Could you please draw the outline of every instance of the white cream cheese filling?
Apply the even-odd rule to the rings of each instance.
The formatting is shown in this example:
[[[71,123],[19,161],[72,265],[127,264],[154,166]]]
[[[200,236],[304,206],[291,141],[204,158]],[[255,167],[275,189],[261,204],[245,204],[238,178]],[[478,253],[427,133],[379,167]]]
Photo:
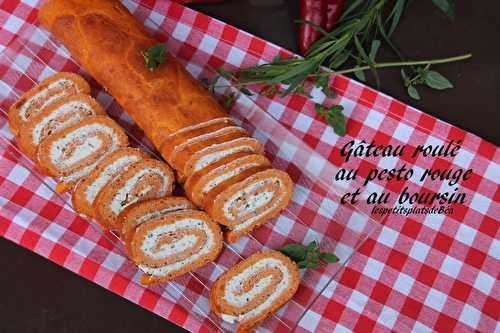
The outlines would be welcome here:
[[[198,252],[182,260],[171,264],[156,268],[143,265],[139,265],[139,268],[148,274],[156,276],[163,276],[187,266],[211,252],[214,245],[214,240],[215,236],[207,224],[202,220],[191,218],[185,218],[179,220],[172,224],[160,226],[148,232],[145,242],[141,245],[141,249],[146,254],[155,258],[159,258],[151,250],[156,243],[156,239],[161,235],[169,232],[173,232],[187,228],[193,229],[193,228],[201,230],[206,234],[207,238],[205,243]],[[164,256],[179,252],[189,244],[194,244],[196,241],[195,237],[191,238],[184,237],[179,241],[166,246],[162,246],[159,252]]]
[[[185,204],[181,204],[179,205],[173,206],[157,211],[152,212],[147,214],[145,214],[138,219],[137,218],[136,224],[138,225],[150,220],[163,216],[168,213],[180,210],[187,209],[187,205]]]
[[[239,146],[233,147],[229,149],[224,150],[215,152],[210,154],[207,154],[199,158],[194,165],[194,172],[198,171],[202,169],[210,164],[220,160],[225,157],[239,152],[248,151],[253,151],[252,147],[243,145],[244,146]],[[213,146],[205,148],[205,149],[213,147]],[[202,148],[201,152],[204,150]]]
[[[232,277],[227,283],[223,297],[228,304],[238,307],[242,307],[246,304],[262,291],[267,286],[271,283],[271,277],[266,277],[257,282],[248,292],[238,295],[241,291],[241,285],[250,278],[256,275],[260,270],[272,268],[279,269],[282,274],[282,279],[276,285],[268,298],[253,309],[245,313],[235,316],[222,313],[221,318],[226,321],[232,323],[249,320],[267,310],[271,305],[275,303],[290,286],[290,273],[287,268],[280,260],[273,258],[263,258],[237,275]]]
[[[259,165],[258,163],[247,163],[249,164],[242,165],[234,169],[219,176],[214,178],[205,184],[205,185],[202,190],[202,193],[206,194],[218,185],[227,180],[241,173],[246,170]],[[225,165],[215,169],[214,172],[223,168],[227,166]]]
[[[100,132],[105,134],[112,138],[112,147],[115,147],[118,140],[117,136],[113,129],[98,123],[94,123],[82,127],[75,131],[70,133],[59,139],[53,142],[50,148],[50,159],[54,165],[61,165],[63,169],[70,167],[74,164],[86,158],[97,150],[101,149],[103,142],[98,137],[94,136],[87,137],[91,134]],[[83,139],[82,144],[77,147],[72,155],[67,159],[63,158],[65,149],[74,141]]]
[[[148,186],[137,196],[128,201],[127,205],[122,205],[122,202],[124,202],[130,194],[136,183],[143,177],[148,174],[155,174],[159,176],[163,179],[162,186],[156,196],[161,197],[165,195],[167,191],[167,186],[170,180],[168,175],[162,172],[162,170],[158,168],[145,168],[138,171],[135,175],[128,179],[123,187],[117,191],[110,204],[111,211],[115,214],[118,215],[124,208],[140,199],[140,197],[146,194],[151,188]]]
[[[36,145],[40,144],[42,132],[51,122],[69,113],[80,109],[88,113],[93,113],[92,107],[86,103],[78,101],[72,101],[62,105],[51,113],[51,114],[43,119],[37,124],[33,127],[32,136],[32,142]],[[54,130],[57,130],[66,126],[82,118],[82,115],[78,113],[74,113],[74,114],[63,122],[54,127]]]
[[[19,109],[20,114],[22,121],[27,121],[28,119],[27,115],[28,111],[35,101],[45,98],[48,94],[50,90],[62,88],[69,86],[74,83],[72,81],[64,79],[60,79],[51,83],[44,89],[40,91],[31,97],[27,100],[23,104]],[[56,100],[69,94],[64,90],[48,98],[43,102],[39,109],[39,111]]]
[[[107,166],[91,184],[89,184],[85,190],[85,198],[88,203],[92,204],[100,190],[105,186],[118,171],[139,160],[139,156],[135,155],[130,155],[128,156],[124,156],[117,159]]]

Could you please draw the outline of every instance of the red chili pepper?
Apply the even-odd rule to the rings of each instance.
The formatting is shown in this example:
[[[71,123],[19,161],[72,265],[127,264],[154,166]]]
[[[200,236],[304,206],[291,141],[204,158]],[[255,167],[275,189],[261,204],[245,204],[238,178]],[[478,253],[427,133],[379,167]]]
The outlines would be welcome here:
[[[328,32],[332,31],[335,25],[339,20],[341,16],[343,9],[345,1],[346,0],[328,0],[327,3],[327,20],[325,28]]]
[[[301,20],[309,21],[319,26],[328,31],[331,31],[341,15],[341,14],[345,0],[301,0]],[[301,25],[299,32],[299,46],[301,54],[304,55],[311,45],[323,36],[316,28],[309,24],[305,23]]]
[[[216,3],[224,1],[225,0],[172,0],[175,2],[182,4],[195,4],[200,3],[198,4],[205,3]]]
[[[301,20],[309,21],[319,26],[323,27],[326,25],[326,21],[327,1],[321,0],[301,0],[300,7]],[[318,31],[310,24],[305,23],[300,26],[299,35],[299,44],[300,52],[304,55],[309,47],[317,40],[323,35]]]

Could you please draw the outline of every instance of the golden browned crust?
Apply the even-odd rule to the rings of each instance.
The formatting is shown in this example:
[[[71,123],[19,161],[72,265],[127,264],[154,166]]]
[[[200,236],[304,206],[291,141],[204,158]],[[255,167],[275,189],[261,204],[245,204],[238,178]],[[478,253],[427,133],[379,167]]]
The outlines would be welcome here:
[[[273,258],[277,259],[285,265],[290,273],[290,286],[282,296],[265,311],[250,320],[238,322],[237,333],[244,333],[249,332],[291,299],[298,289],[300,282],[300,274],[297,265],[287,257],[279,252],[270,250],[258,252],[237,264],[221,275],[212,286],[210,293],[209,301],[212,311],[220,318],[223,313],[228,314],[237,315],[237,309],[231,306],[224,301],[225,287],[232,277],[236,276],[241,273],[247,268],[264,258]],[[253,303],[259,304],[264,300],[266,295],[261,295],[260,299]],[[255,283],[259,280],[254,277]],[[250,300],[250,305],[253,300]]]
[[[141,283],[149,285],[164,282],[203,266],[210,262],[213,262],[217,257],[222,249],[223,243],[222,238],[222,234],[218,225],[204,212],[192,210],[185,210],[169,213],[162,217],[144,222],[137,227],[132,238],[130,247],[131,251],[131,259],[137,264],[143,264],[149,262],[150,266],[158,267],[162,266],[161,263],[151,263],[149,258],[145,258],[140,249],[141,245],[146,237],[147,231],[163,225],[173,224],[180,219],[191,218],[201,219],[207,225],[214,235],[214,242],[213,247],[210,252],[202,256],[190,264],[182,266],[179,270],[174,271],[162,276],[156,276],[145,274],[141,277]],[[167,241],[176,235],[167,235]],[[175,258],[165,259],[176,261]],[[192,253],[187,253],[183,255],[192,255]],[[194,250],[190,249],[187,252]]]
[[[93,209],[96,215],[96,220],[105,228],[115,230],[121,229],[118,218],[119,213],[128,206],[136,202],[168,196],[172,194],[175,180],[171,169],[166,163],[153,159],[144,159],[129,166],[126,171],[120,174],[99,193],[93,204]],[[111,204],[115,197],[121,189],[126,194],[120,203],[119,212],[112,211]],[[127,191],[124,190],[128,181],[130,181],[139,174],[144,173],[141,177],[137,178],[137,182],[133,184],[131,189]],[[157,174],[149,171],[151,169],[158,169],[163,174],[168,176],[164,178]],[[165,193],[161,193],[160,190],[163,185],[167,187]]]
[[[164,197],[166,198],[153,199],[135,203],[125,208],[118,216],[119,223],[122,227],[120,231],[120,237],[125,244],[128,253],[131,254],[131,243],[136,227],[140,224],[152,219],[164,216],[169,213],[179,210],[194,209],[195,207],[190,201],[183,197]]]
[[[9,125],[12,132],[17,136],[22,128],[31,117],[42,111],[41,107],[46,98],[32,104],[27,110],[27,120],[23,119],[20,113],[20,108],[32,97],[39,92],[46,89],[50,84],[62,79],[66,79],[73,83],[67,87],[62,87],[55,89],[51,89],[48,93],[47,97],[51,96],[57,93],[64,91],[68,94],[73,94],[77,93],[90,94],[90,86],[82,77],[77,74],[68,72],[60,72],[53,75],[44,80],[39,84],[22,95],[9,109]]]
[[[88,116],[107,115],[98,102],[89,95],[83,94],[73,94],[59,99],[42,110],[29,118],[29,120],[20,128],[18,140],[21,150],[34,161],[36,158],[36,153],[39,143],[38,144],[34,142],[33,133],[36,126],[44,119],[60,108],[60,107],[73,101],[80,102],[87,105],[88,109],[74,109],[63,116],[57,118],[45,125],[41,131],[40,142],[46,137],[68,125],[75,122],[75,119],[70,122],[70,118],[74,118],[78,115],[80,119]]]
[[[95,169],[91,171],[87,177],[78,183],[72,195],[72,203],[75,210],[79,213],[92,218],[96,217],[92,206],[93,202],[89,202],[86,197],[86,192],[89,186],[91,186],[101,175],[107,168],[117,160],[123,157],[130,156],[135,156],[139,162],[139,160],[143,160],[148,158],[148,154],[139,149],[127,147],[116,150],[101,161],[99,163]],[[114,173],[110,174],[110,179],[108,183],[116,176],[124,171],[123,167],[115,170]]]
[[[166,62],[153,71],[147,69],[141,52],[159,42],[149,36],[146,30],[127,10],[118,0],[50,0],[40,9],[38,17],[42,24],[49,30],[69,49],[71,53],[92,76],[115,97],[118,102],[153,142],[158,149],[162,143],[161,141],[167,135],[186,127],[216,118],[227,117],[226,113],[213,97],[198,81],[194,79],[176,59],[169,55]]]

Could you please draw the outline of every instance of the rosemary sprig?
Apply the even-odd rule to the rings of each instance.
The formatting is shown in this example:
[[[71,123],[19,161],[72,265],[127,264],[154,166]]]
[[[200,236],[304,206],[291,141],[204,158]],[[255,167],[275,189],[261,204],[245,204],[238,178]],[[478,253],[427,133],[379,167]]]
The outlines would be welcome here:
[[[378,70],[386,68],[402,68],[403,83],[410,97],[417,99],[420,98],[416,87],[423,85],[440,90],[454,87],[443,75],[431,69],[431,66],[469,59],[472,54],[467,54],[439,59],[419,60],[406,60],[391,38],[410,0],[352,0],[345,10],[340,21],[331,33],[310,22],[300,22],[312,25],[324,35],[309,49],[304,58],[295,57],[285,58],[277,57],[270,63],[241,69],[237,72],[220,70],[219,74],[229,80],[244,93],[248,94],[250,86],[257,84],[268,85],[260,91],[267,95],[271,90],[285,96],[292,94],[307,95],[306,83],[311,82],[322,90],[328,98],[334,98],[335,94],[329,88],[330,77],[335,74],[351,74],[364,81],[366,71],[371,71],[378,89],[380,81]],[[316,108],[317,112],[331,124],[338,135],[345,134],[345,123],[336,126],[336,122],[345,122],[344,117],[339,116],[338,108],[334,113]],[[377,58],[378,51],[383,43],[388,45],[401,61],[389,62],[379,62]],[[435,5],[449,16],[453,17],[453,0],[432,0]]]

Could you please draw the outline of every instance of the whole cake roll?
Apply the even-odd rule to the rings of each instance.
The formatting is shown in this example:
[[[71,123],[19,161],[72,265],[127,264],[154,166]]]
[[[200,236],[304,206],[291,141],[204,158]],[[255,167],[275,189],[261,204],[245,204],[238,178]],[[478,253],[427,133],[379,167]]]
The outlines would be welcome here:
[[[9,125],[12,132],[17,136],[21,128],[34,116],[43,110],[43,109],[61,98],[71,94],[79,93],[90,94],[90,87],[86,81],[80,76],[73,73],[61,72],[47,78],[38,85],[31,89],[21,96],[19,100],[12,105],[9,109]]]
[[[145,64],[143,53],[149,48],[160,42],[151,37],[141,23],[138,22],[118,0],[49,0],[40,10],[38,16],[41,23],[58,38],[85,69],[111,94],[159,149],[164,137],[181,129],[216,118],[228,117],[226,112],[198,81],[194,79],[174,57],[168,55],[165,62],[152,71]]]
[[[231,243],[237,242],[241,236],[245,235],[278,215],[288,203],[293,193],[293,183],[288,174],[280,170],[270,168],[253,174],[242,181],[228,186],[224,186],[213,193],[210,193],[204,198],[206,211],[219,223],[225,225],[228,229],[225,233],[226,240]]]
[[[39,112],[31,116],[20,129],[18,141],[21,149],[32,159],[36,159],[36,151],[41,141],[51,134],[85,117],[100,115],[107,115],[97,101],[90,96],[85,94],[74,94],[63,97],[52,103]]]
[[[124,242],[128,253],[131,254],[131,241],[137,226],[147,221],[161,217],[171,212],[189,209],[195,209],[195,207],[190,201],[183,197],[164,197],[166,198],[155,199],[138,202],[131,205],[124,209],[118,216],[119,224],[123,227],[120,231],[122,241]]]
[[[212,287],[209,300],[212,311],[220,318],[225,321],[238,324],[236,333],[248,333],[266,318],[276,311],[293,297],[297,290],[300,282],[299,270],[296,264],[284,255],[276,251],[265,251],[257,253],[242,261],[221,275]]]
[[[106,155],[120,148],[128,145],[128,137],[120,126],[110,118],[105,116],[90,116],[82,119],[48,136],[40,143],[37,153],[38,163],[41,169],[49,175],[56,177],[61,181],[56,190],[63,192],[70,189],[83,177],[87,176]]]
[[[169,213],[164,216],[144,222],[136,228],[132,238],[130,247],[131,253],[131,258],[145,274],[141,279],[142,283],[149,284],[167,281],[193,270],[215,260],[220,252],[223,244],[220,228],[206,213],[193,210],[184,210]]]
[[[118,175],[124,172],[131,164],[148,158],[148,155],[143,151],[139,149],[127,147],[116,150],[103,159],[95,169],[93,169],[87,177],[78,183],[72,195],[72,203],[74,208],[77,212],[86,216],[94,218],[96,215],[93,209],[93,204],[100,191],[113,179]]]
[[[239,153],[230,156],[232,160],[224,159],[216,163],[210,165],[188,177],[184,187],[187,195],[197,206],[203,206],[210,197],[216,197],[215,192],[221,191],[225,188],[246,178],[246,174],[251,175],[256,172],[270,167],[270,163],[263,155],[244,153]]]
[[[116,230],[120,230],[118,215],[128,206],[136,202],[170,196],[173,190],[175,181],[173,173],[169,166],[165,163],[154,159],[144,159],[132,164],[123,172],[116,177],[101,190],[94,201],[93,206],[97,221],[105,228]]]

